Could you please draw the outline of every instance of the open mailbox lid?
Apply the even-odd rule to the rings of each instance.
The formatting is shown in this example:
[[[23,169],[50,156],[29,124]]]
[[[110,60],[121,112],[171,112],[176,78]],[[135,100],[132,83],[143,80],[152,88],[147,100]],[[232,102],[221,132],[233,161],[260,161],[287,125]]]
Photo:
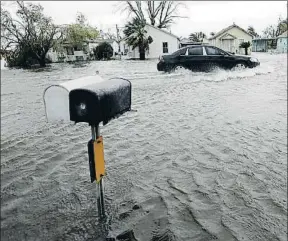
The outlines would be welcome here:
[[[93,75],[61,83],[57,85],[52,85],[45,89],[43,96],[47,121],[52,122],[59,122],[57,121],[66,122],[72,121],[79,122],[86,122],[90,124],[99,124],[102,120],[104,125],[111,119],[116,117],[131,109],[131,84],[128,80],[120,78],[112,78],[108,80],[104,80],[100,75]]]

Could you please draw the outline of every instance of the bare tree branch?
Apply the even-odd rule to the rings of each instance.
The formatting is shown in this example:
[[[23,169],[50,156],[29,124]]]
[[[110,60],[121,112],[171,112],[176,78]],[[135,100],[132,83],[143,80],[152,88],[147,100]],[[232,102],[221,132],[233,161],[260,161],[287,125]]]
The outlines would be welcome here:
[[[171,1],[154,1],[150,0],[148,1],[144,1],[146,7],[143,11],[141,1],[126,1],[125,4],[126,7],[122,9],[122,12],[127,11],[129,16],[132,14],[137,18],[141,20],[145,19],[149,21],[151,25],[156,26],[160,28],[166,28],[175,21],[176,18],[184,18],[184,16],[179,15],[178,10],[186,5],[181,2]]]

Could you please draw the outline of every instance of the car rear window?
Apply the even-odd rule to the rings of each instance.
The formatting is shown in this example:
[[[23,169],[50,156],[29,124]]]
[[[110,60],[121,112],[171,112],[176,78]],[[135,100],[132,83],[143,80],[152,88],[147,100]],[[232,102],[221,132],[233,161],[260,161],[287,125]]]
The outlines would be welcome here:
[[[220,55],[224,53],[224,52],[221,51],[215,48],[211,47],[206,47],[205,46],[207,55]]]
[[[188,53],[188,55],[203,55],[203,50],[202,46],[198,46],[200,47],[195,47],[189,48]]]
[[[185,55],[187,48],[183,48],[178,50],[175,52],[171,54],[175,56]]]

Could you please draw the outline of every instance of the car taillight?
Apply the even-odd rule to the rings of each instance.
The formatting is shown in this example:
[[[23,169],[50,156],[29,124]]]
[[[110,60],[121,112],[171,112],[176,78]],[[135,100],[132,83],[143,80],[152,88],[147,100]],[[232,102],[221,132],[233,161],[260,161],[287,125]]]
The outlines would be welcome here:
[[[164,62],[163,56],[159,56],[159,60],[160,62]]]

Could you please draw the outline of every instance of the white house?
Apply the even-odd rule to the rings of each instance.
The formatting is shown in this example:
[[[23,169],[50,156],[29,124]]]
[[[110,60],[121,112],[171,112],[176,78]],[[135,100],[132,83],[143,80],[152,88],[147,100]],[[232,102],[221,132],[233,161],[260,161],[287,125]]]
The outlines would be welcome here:
[[[82,50],[76,48],[78,47],[72,47],[68,44],[63,46],[63,51],[60,52],[53,49],[50,49],[47,54],[47,58],[49,58],[53,63],[58,62],[72,62],[76,61],[87,60],[87,53]],[[86,47],[87,49],[87,45],[86,43]]]
[[[149,24],[146,24],[145,29],[147,31],[147,35],[152,37],[153,41],[149,46],[149,50],[146,53],[145,57],[150,59],[157,58],[161,55],[170,54],[174,52],[179,49],[179,38],[175,35],[167,31],[158,28]],[[136,58],[136,59],[140,58],[138,47],[133,50],[132,51],[132,47],[128,47],[128,56],[131,58]]]
[[[125,39],[122,39],[120,43],[120,52],[122,55],[126,55],[129,51],[129,49],[130,49],[128,45],[125,41]],[[112,45],[114,52],[118,52],[117,53],[119,52],[119,46],[117,42],[115,40]]]
[[[209,38],[209,43],[212,45],[220,48],[227,51],[236,53],[241,54],[245,54],[245,49],[241,48],[239,48],[239,45],[243,42],[248,42],[248,40],[252,46],[252,40],[253,36],[243,29],[234,23],[231,25],[215,34],[213,37]],[[248,50],[248,54],[251,54],[251,46]]]
[[[285,32],[281,35],[277,37],[277,52],[280,53],[287,53],[287,47],[288,41],[287,36],[288,38],[287,33],[287,31]]]

